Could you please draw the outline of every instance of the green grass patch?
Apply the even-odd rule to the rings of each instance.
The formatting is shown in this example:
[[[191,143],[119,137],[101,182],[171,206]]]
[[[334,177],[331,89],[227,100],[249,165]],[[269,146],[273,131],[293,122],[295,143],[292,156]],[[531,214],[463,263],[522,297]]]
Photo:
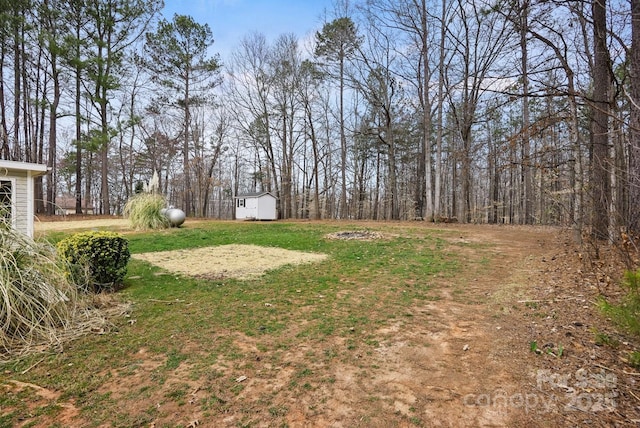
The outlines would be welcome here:
[[[11,378],[63,392],[60,400],[72,400],[81,410],[81,415],[90,425],[139,426],[152,422],[157,412],[150,400],[172,400],[181,405],[186,402],[194,384],[203,386],[196,403],[202,411],[215,415],[225,412],[247,389],[250,381],[236,381],[241,375],[270,376],[270,372],[254,374],[259,366],[287,368],[286,354],[305,346],[308,363],[297,367],[286,385],[303,393],[337,380],[327,367],[333,362],[371,353],[385,338],[374,335],[376,330],[397,322],[412,323],[416,307],[439,299],[439,292],[433,288],[438,278],[455,276],[462,263],[455,254],[444,251],[445,243],[437,231],[425,228],[396,228],[382,223],[375,230],[385,234],[385,238],[368,241],[326,239],[327,234],[343,230],[359,230],[358,224],[336,223],[256,222],[201,222],[186,223],[183,227],[151,231],[131,231],[125,234],[132,254],[234,244],[247,244],[326,254],[328,258],[319,263],[278,268],[257,279],[246,281],[228,278],[209,280],[177,275],[137,259],[130,260],[119,298],[132,303],[133,309],[129,317],[114,320],[113,334],[84,336],[65,346],[64,352],[32,356],[0,365],[0,373],[11,373]],[[127,394],[111,394],[103,387],[136,376],[149,381],[145,384],[132,385],[129,393],[150,401],[148,410],[127,410]],[[2,413],[0,423],[15,423],[22,408],[15,397],[0,396],[0,409],[12,409]],[[265,406],[264,417],[283,418],[289,412],[286,406],[272,403]],[[53,241],[63,239],[68,234],[57,232],[47,235]],[[150,361],[156,365],[145,369]],[[181,382],[174,381],[179,372]]]

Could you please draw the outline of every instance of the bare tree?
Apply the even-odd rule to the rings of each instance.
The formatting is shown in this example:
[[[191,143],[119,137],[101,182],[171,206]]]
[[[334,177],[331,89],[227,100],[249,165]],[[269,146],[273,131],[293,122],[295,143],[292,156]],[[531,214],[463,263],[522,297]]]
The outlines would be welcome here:
[[[298,125],[301,107],[298,98],[300,84],[302,59],[300,53],[296,37],[292,34],[283,34],[277,38],[272,48],[270,59],[270,72],[272,77],[273,95],[273,107],[275,116],[280,123],[274,127],[274,133],[280,141],[280,173],[281,189],[280,214],[285,218],[292,218],[294,210],[293,206],[294,202],[293,193],[293,170],[295,161],[294,156],[297,149],[301,129]]]
[[[326,65],[337,64],[337,70],[332,70],[327,66],[327,70],[339,81],[339,117],[341,168],[340,218],[346,218],[348,214],[347,193],[347,144],[345,118],[345,64],[358,48],[360,41],[357,27],[352,19],[346,16],[341,16],[325,24],[320,32],[316,32],[316,56],[327,61]]]
[[[378,19],[388,19],[387,26],[398,31],[401,37],[406,37],[407,43],[411,48],[406,50],[400,49],[398,54],[403,56],[409,65],[409,71],[397,70],[404,80],[415,86],[420,113],[421,134],[420,154],[417,167],[419,181],[415,187],[415,217],[424,217],[430,220],[434,217],[433,154],[433,124],[432,113],[434,98],[432,81],[434,77],[434,60],[431,46],[435,45],[434,33],[437,29],[430,14],[430,4],[425,0],[404,0],[400,1],[380,0],[371,4],[376,5],[374,10],[369,5],[369,14],[378,15]],[[441,172],[438,167],[437,175]]]
[[[312,156],[312,173],[308,180],[307,186],[310,190],[312,184],[314,185],[313,192],[313,196],[315,208],[314,213],[314,217],[317,221],[321,218],[320,199],[320,181],[319,168],[321,160],[320,146],[320,138],[317,126],[314,110],[314,103],[317,98],[321,98],[318,89],[323,76],[313,62],[306,60],[301,64],[301,71],[299,91],[298,95],[304,111],[304,122],[305,136],[311,142]],[[307,211],[311,211],[308,207]]]
[[[461,175],[462,219],[466,222],[472,221],[472,171],[473,127],[477,120],[476,115],[480,100],[490,86],[491,73],[497,64],[497,60],[504,54],[509,42],[509,30],[505,22],[495,15],[483,13],[476,1],[457,0],[455,11],[456,26],[447,28],[456,57],[455,61],[447,74],[447,95],[450,101],[451,113],[462,145],[459,151],[461,166]]]
[[[569,138],[571,152],[570,165],[570,181],[571,195],[569,203],[569,209],[574,231],[574,237],[578,242],[581,238],[582,228],[582,194],[583,184],[582,180],[583,162],[583,153],[580,132],[579,99],[580,95],[576,82],[576,71],[570,61],[570,45],[567,41],[567,35],[551,24],[555,21],[547,22],[544,18],[550,14],[543,8],[535,19],[536,27],[528,26],[527,31],[547,49],[551,51],[555,60],[566,77],[566,86],[549,87],[549,92],[560,93],[566,97],[569,112],[567,122],[569,130]]]
[[[611,76],[611,66],[607,44],[607,31],[606,0],[592,0],[593,27],[594,35],[593,94],[591,121],[592,132],[591,141],[591,148],[592,158],[591,171],[592,203],[592,235],[598,239],[609,239],[609,205],[611,201],[609,145],[609,127]]]
[[[230,81],[228,85],[230,105],[234,115],[238,119],[237,124],[243,135],[249,139],[251,144],[257,152],[262,152],[268,163],[266,171],[270,177],[265,184],[265,190],[274,192],[277,197],[281,194],[278,180],[276,151],[275,151],[270,130],[272,129],[271,119],[272,86],[272,76],[270,70],[270,48],[263,34],[254,33],[243,38],[238,49],[234,52],[229,70]],[[262,174],[263,171],[259,169],[253,172]]]
[[[525,224],[533,224],[534,220],[533,211],[533,186],[531,150],[530,132],[529,91],[529,85],[528,44],[527,42],[530,0],[518,0],[518,8],[519,10],[517,27],[519,35],[519,42],[521,54],[522,92],[523,92],[522,101],[522,173],[521,177],[523,194],[521,200],[523,208],[521,222]]]
[[[398,60],[392,34],[387,33],[372,21],[367,27],[368,34],[367,42],[358,48],[357,64],[354,68],[357,74],[351,77],[350,82],[358,91],[367,103],[368,113],[368,131],[377,141],[378,153],[387,160],[385,167],[387,173],[385,179],[386,203],[385,218],[396,220],[400,218],[400,199],[397,172],[397,166],[398,124],[402,102],[402,89],[397,77],[393,72],[395,64]]]
[[[630,100],[631,104],[630,108],[631,120],[630,126],[629,171],[629,199],[630,205],[628,209],[628,228],[637,235],[640,236],[640,0],[631,0],[631,9],[632,44],[628,54],[630,65],[630,83],[631,87],[630,94]]]

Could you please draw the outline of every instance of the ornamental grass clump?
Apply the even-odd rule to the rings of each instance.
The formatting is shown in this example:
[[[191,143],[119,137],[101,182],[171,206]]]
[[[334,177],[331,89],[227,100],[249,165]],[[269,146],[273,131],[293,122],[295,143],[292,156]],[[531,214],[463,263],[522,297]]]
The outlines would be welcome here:
[[[163,211],[166,206],[166,202],[163,196],[153,193],[148,193],[144,192],[132,196],[127,202],[124,208],[124,217],[129,219],[132,228],[137,230],[160,229],[168,228],[170,225],[168,220]]]
[[[27,236],[5,225],[0,225],[0,354],[13,354],[24,351],[35,345],[52,345],[60,343],[63,332],[70,326],[77,308],[77,289],[69,280],[54,248],[50,244],[36,242]]]

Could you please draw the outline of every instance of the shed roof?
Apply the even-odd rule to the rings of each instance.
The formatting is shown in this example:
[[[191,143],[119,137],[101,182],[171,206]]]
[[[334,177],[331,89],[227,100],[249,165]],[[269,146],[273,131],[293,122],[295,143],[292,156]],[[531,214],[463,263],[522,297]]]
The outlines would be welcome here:
[[[269,192],[263,191],[265,192],[250,192],[236,195],[235,198],[256,198],[260,197],[264,195],[268,195],[276,199],[277,199],[274,195]]]
[[[46,165],[31,163],[15,161],[4,160],[0,160],[0,175],[2,175],[3,171],[24,171],[31,172],[33,176],[37,176],[44,175],[50,170]]]

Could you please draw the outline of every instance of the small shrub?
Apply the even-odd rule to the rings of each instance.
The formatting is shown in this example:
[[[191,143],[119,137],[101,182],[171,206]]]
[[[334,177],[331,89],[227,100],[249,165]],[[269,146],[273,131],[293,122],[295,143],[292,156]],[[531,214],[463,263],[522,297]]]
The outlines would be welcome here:
[[[597,329],[593,328],[592,331],[594,335],[594,343],[598,346],[609,346],[613,348],[617,348],[620,343],[617,339],[606,333],[598,331]]]
[[[599,301],[599,306],[601,310],[620,326],[629,332],[636,335],[640,335],[640,270],[635,271],[626,271],[622,285],[628,291],[623,300],[618,304],[609,302],[602,298]]]
[[[623,282],[623,286],[628,289],[630,293],[634,294],[637,298],[640,290],[640,270],[634,271],[629,271],[625,272],[624,280]]]
[[[68,263],[70,279],[81,289],[98,292],[115,288],[120,285],[126,274],[127,266],[130,256],[127,239],[116,233],[103,231],[104,232],[85,232],[76,234],[60,241],[57,246],[60,256]]]
[[[77,297],[76,288],[67,278],[64,267],[59,261],[54,247],[48,244],[36,242],[27,236],[8,227],[0,226],[0,354],[21,352],[36,344],[60,342],[59,334],[70,324],[76,309]]]
[[[629,365],[636,369],[640,369],[640,352],[636,351],[632,351],[629,355],[628,357],[628,361]]]
[[[127,202],[124,208],[124,217],[129,219],[132,228],[139,230],[169,228],[169,222],[163,211],[166,205],[166,201],[161,195],[150,193],[140,193],[131,197]]]

